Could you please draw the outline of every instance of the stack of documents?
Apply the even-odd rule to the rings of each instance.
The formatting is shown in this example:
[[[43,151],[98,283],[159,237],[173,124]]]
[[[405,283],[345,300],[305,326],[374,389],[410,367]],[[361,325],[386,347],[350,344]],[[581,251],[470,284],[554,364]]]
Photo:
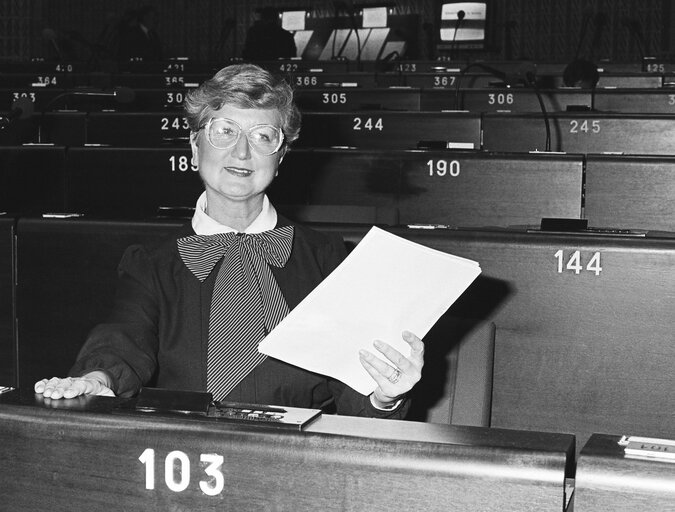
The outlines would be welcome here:
[[[366,349],[386,360],[373,346],[373,340],[385,341],[407,357],[411,348],[402,338],[402,331],[407,330],[422,338],[482,271],[478,263],[421,245],[377,228],[373,227],[345,260],[286,317],[259,345],[259,352],[308,370],[338,379],[366,396],[378,386],[359,362],[359,349]]]

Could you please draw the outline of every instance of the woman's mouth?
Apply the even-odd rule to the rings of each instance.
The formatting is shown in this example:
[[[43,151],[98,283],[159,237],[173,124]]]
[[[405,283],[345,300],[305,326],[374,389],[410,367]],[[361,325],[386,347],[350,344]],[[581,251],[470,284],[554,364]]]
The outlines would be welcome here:
[[[249,169],[234,167],[225,167],[225,170],[232,175],[239,177],[243,177],[241,178],[247,177],[253,174],[253,170]]]

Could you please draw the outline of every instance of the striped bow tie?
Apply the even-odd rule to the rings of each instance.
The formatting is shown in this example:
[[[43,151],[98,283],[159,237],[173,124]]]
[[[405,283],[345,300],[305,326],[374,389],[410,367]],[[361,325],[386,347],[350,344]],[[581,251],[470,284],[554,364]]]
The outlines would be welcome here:
[[[252,234],[244,233],[228,233],[212,235],[192,235],[177,240],[178,251],[187,268],[202,282],[207,278],[219,261],[224,259],[215,281],[211,303],[207,357],[207,388],[218,401],[224,399],[266,356],[258,352],[257,345],[290,311],[269,266],[284,267],[290,256],[293,242],[294,230],[292,226],[284,226],[265,232]]]

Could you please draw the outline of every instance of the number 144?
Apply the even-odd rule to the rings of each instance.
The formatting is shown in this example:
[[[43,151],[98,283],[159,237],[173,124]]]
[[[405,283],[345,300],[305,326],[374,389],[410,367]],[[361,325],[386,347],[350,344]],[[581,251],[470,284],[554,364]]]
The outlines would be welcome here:
[[[595,251],[584,267],[582,260],[581,254],[579,250],[574,251],[566,260],[565,255],[563,250],[558,250],[555,254],[557,261],[557,272],[562,273],[566,270],[574,271],[574,273],[578,275],[583,270],[594,272],[596,276],[599,275],[602,270],[601,263],[601,257],[600,252]]]

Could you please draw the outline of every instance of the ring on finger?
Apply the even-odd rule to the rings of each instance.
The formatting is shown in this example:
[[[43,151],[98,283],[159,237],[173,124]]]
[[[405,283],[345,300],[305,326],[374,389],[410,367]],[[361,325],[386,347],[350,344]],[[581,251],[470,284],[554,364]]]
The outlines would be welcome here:
[[[388,377],[388,379],[392,384],[396,384],[400,379],[402,373],[399,369],[395,369],[393,373]]]

